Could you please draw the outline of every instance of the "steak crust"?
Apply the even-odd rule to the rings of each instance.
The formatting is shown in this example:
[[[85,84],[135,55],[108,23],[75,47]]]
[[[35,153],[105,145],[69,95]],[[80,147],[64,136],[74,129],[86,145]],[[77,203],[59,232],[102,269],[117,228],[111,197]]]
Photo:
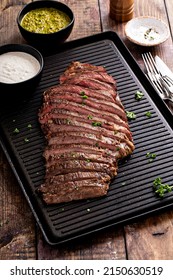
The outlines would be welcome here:
[[[131,131],[130,131],[125,110],[117,92],[116,81],[106,71],[104,67],[83,63],[77,61],[71,63],[66,70],[60,77],[60,84],[46,90],[43,95],[43,102],[38,115],[39,121],[47,142],[43,155],[46,169],[44,182],[38,189],[47,204],[51,204],[67,202],[74,200],[80,200],[105,196],[109,189],[109,185],[112,179],[117,175],[118,167],[118,161],[131,154],[135,149]]]

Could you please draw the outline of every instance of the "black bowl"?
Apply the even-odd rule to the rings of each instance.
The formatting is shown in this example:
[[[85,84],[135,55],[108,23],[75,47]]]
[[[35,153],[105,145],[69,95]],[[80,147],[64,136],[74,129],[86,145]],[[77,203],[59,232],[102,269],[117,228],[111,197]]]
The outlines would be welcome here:
[[[0,55],[10,52],[21,52],[29,54],[36,58],[40,65],[40,67],[37,73],[32,77],[23,81],[19,82],[10,83],[0,82],[0,103],[3,104],[3,101],[6,102],[6,100],[9,104],[13,102],[17,102],[21,100],[24,100],[31,96],[38,85],[39,81],[40,81],[43,68],[44,64],[43,58],[40,52],[36,49],[31,46],[23,44],[9,44],[1,46],[0,47]]]
[[[22,36],[29,43],[41,51],[46,51],[54,49],[58,46],[62,44],[69,36],[73,28],[74,22],[74,15],[71,9],[66,5],[60,2],[52,0],[48,0],[50,1],[35,1],[28,4],[24,6],[24,7],[19,13],[17,17],[17,23]],[[69,25],[62,29],[57,32],[46,34],[34,33],[27,30],[21,26],[21,21],[24,16],[27,13],[32,10],[40,8],[46,8],[44,7],[48,8],[52,7],[61,11],[68,15],[71,21]]]

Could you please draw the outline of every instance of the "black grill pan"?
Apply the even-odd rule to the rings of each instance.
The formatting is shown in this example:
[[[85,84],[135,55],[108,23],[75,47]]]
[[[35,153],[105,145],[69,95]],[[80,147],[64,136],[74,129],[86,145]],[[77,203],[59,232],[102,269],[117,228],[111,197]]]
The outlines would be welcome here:
[[[53,245],[73,239],[113,225],[131,221],[147,214],[171,207],[173,203],[173,194],[168,192],[163,199],[158,198],[153,191],[152,185],[154,178],[161,177],[164,183],[171,184],[173,180],[173,131],[172,116],[169,110],[160,98],[116,33],[112,32],[107,32],[66,43],[54,54],[45,57],[45,66],[41,82],[31,99],[11,107],[1,109],[0,124],[0,144],[15,174],[36,219],[48,243]],[[118,91],[126,110],[134,112],[137,116],[135,120],[129,121],[136,148],[132,156],[125,161],[120,163],[118,175],[110,187],[108,195],[103,198],[94,199],[50,206],[46,206],[36,191],[38,186],[43,182],[44,174],[44,161],[42,155],[45,144],[44,138],[39,125],[37,115],[42,102],[42,93],[49,87],[58,83],[59,75],[64,71],[72,60],[105,66],[106,70],[117,80]],[[144,95],[143,99],[139,101],[135,100],[135,94],[137,90],[142,91]],[[156,159],[149,163],[146,153],[156,153]],[[151,118],[146,116],[146,112],[151,112]]]

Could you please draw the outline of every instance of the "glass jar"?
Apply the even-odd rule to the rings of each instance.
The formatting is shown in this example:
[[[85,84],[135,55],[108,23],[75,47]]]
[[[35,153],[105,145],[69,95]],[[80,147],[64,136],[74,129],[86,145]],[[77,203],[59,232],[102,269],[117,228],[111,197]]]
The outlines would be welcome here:
[[[132,19],[134,10],[134,0],[110,0],[110,17],[115,20],[120,22],[124,22],[129,20]]]

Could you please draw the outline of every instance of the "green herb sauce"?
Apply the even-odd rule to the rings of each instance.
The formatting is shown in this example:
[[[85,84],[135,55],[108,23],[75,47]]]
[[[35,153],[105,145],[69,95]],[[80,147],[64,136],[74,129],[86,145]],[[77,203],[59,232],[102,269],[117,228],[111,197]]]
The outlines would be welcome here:
[[[70,22],[71,21],[69,17],[65,13],[54,8],[48,8],[44,7],[46,8],[41,8],[35,9],[29,12],[22,18],[21,25],[22,27],[31,32],[36,33],[47,34],[56,32],[66,27]]]

